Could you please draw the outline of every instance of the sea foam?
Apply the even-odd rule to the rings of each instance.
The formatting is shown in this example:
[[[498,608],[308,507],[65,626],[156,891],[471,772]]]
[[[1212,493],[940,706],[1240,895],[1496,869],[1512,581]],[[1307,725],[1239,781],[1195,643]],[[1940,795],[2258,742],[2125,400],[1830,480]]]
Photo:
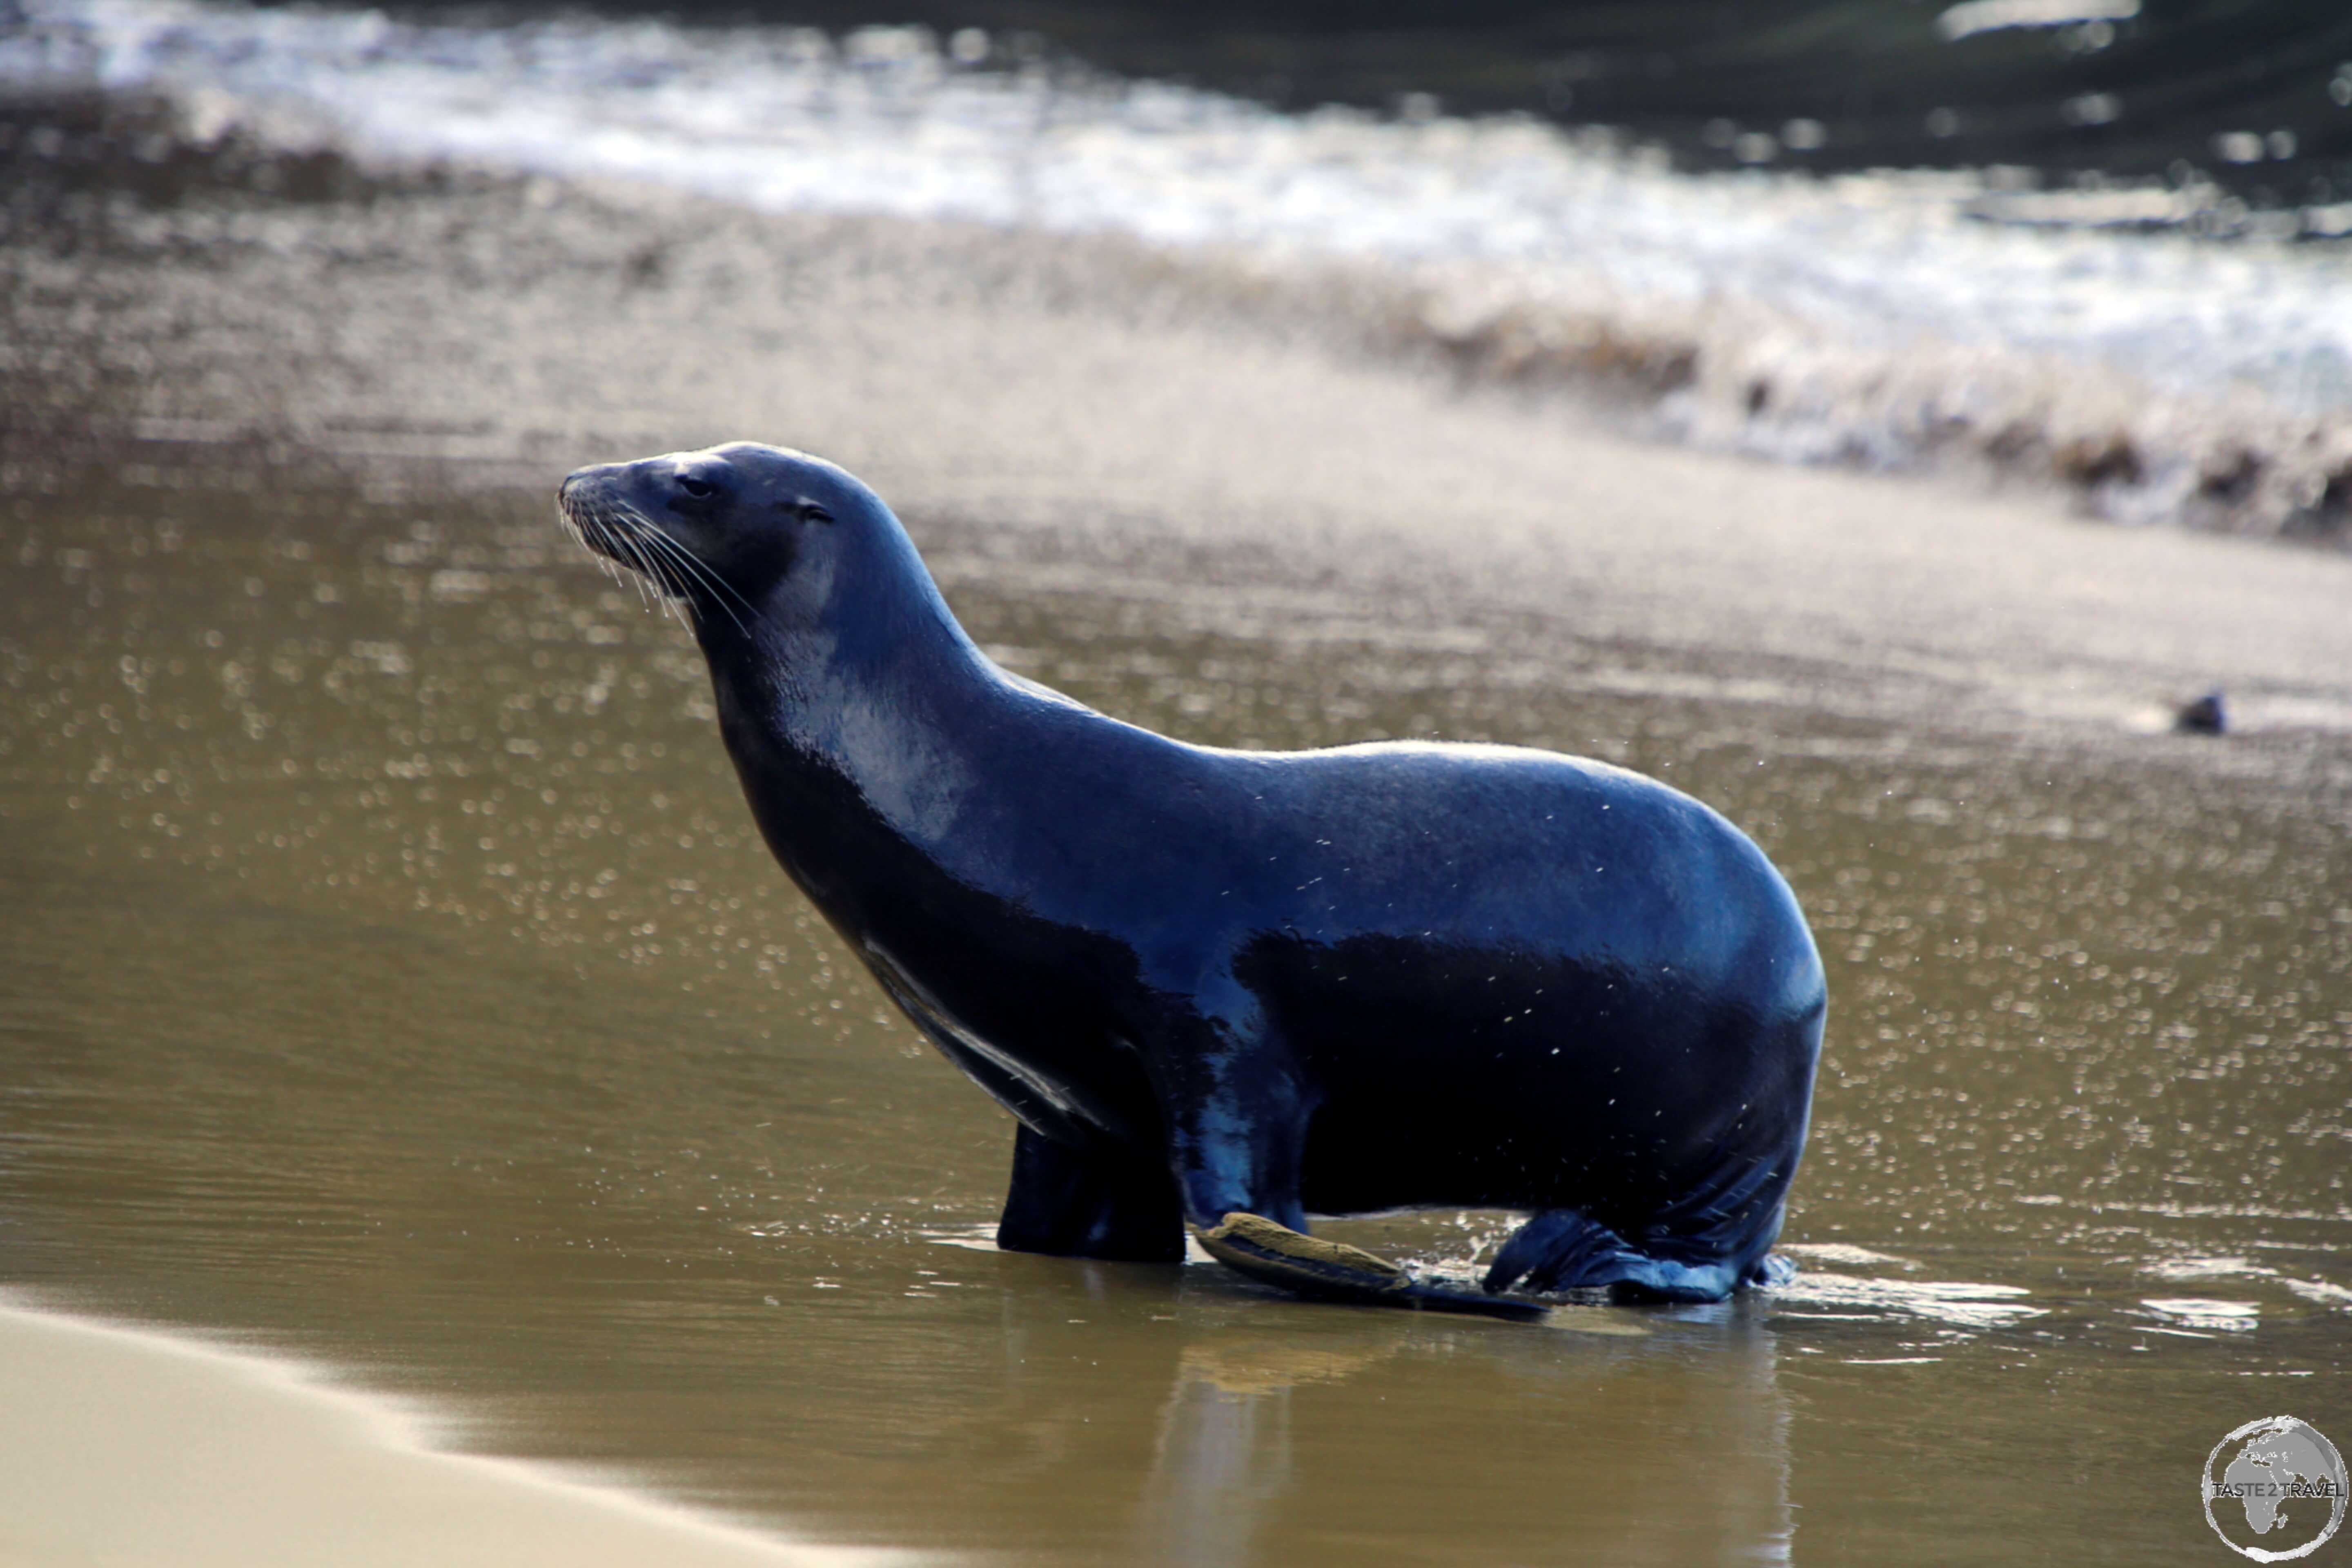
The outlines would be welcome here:
[[[1581,384],[1613,393],[1652,430],[1696,444],[1795,459],[1899,468],[1963,457],[2070,480],[2094,510],[2126,521],[2176,518],[2250,531],[2338,532],[2352,513],[2352,245],[2004,224],[2004,172],[1688,175],[1601,131],[1571,132],[1526,119],[1386,118],[1341,108],[1289,115],[1214,92],[1112,79],[1029,58],[969,32],[945,48],[925,29],[684,28],[649,21],[415,26],[370,11],[247,8],[180,0],[26,0],[0,39],[0,86],[92,86],[168,97],[197,138],[239,131],[289,146],[330,146],[366,164],[455,163],[499,172],[645,182],[772,213],[877,214],[1129,237],[1244,263],[1307,300],[1351,299],[1368,337],[1441,355],[1472,377]]]

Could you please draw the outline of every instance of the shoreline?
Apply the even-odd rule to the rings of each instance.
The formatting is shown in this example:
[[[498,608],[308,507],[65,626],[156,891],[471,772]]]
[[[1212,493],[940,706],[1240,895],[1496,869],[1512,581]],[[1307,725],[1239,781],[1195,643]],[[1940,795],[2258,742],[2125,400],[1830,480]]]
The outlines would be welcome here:
[[[1375,353],[1306,320],[1288,332],[1234,281],[1118,239],[1070,239],[913,219],[766,217],[673,193],[509,181],[314,203],[156,211],[64,257],[0,244],[0,263],[19,269],[12,426],[0,438],[19,488],[55,486],[70,466],[134,489],[331,479],[381,499],[537,488],[581,463],[751,437],[814,450],[861,474],[922,534],[1053,541],[1132,560],[1170,551],[1266,551],[1375,603],[1435,601],[1556,620],[1581,644],[1638,643],[1727,673],[1758,656],[1816,670],[1811,698],[1884,716],[1965,714],[1996,727],[2141,736],[2176,704],[2222,688],[2244,731],[2352,735],[2352,630],[2337,609],[2352,590],[2352,553],[2082,519],[2045,488],[1777,463],[1646,439],[1569,393],[1469,382],[1416,356]]]
[[[581,207],[602,230],[573,258],[534,257],[525,269],[614,269],[624,296],[677,289],[696,233],[904,231],[973,263],[972,294],[998,286],[1151,318],[1197,317],[1261,339],[1308,344],[1370,369],[1438,379],[1463,394],[1551,402],[1574,424],[1669,450],[1748,458],[1779,468],[1918,479],[1966,491],[2024,494],[2116,525],[2263,538],[2352,554],[2352,411],[2276,403],[2226,378],[2194,383],[1960,322],[1896,328],[1888,342],[1848,341],[1789,303],[1717,286],[1690,300],[1574,270],[1557,277],[1502,257],[1399,260],[1212,237],[1164,243],[1131,229],[887,212],[843,203],[771,211],[651,176],[600,172],[539,174],[437,158],[365,159],[318,127],[297,136],[257,105],[193,108],[152,84],[121,91],[79,89],[0,94],[0,164],[21,186],[0,213],[0,268],[13,275],[12,335],[38,341],[54,329],[42,306],[82,261],[234,270],[243,252],[407,252],[410,264],[453,270],[469,286],[514,258],[486,254],[479,229],[516,207],[579,238]],[[241,437],[348,450],[361,436],[406,455],[477,447],[499,419],[426,420],[406,429],[377,414],[305,420],[278,391],[282,422],[133,410],[127,426],[219,425]],[[1798,207],[1770,220],[1829,229],[1883,201],[1934,230],[1945,195],[1814,191],[1775,196]],[[365,216],[404,206],[446,243],[389,241]],[[1596,153],[1592,179],[1654,177]],[[0,379],[18,380],[34,356],[19,350]],[[2186,242],[2149,237],[2149,256]],[[2219,247],[2200,266],[2231,265]]]
[[[21,1291],[0,1290],[0,1568],[61,1568],[86,1563],[181,1568],[295,1568],[329,1561],[353,1568],[482,1564],[484,1568],[671,1564],[683,1568],[872,1568],[926,1560],[919,1553],[792,1543],[624,1487],[573,1479],[554,1466],[446,1451],[433,1446],[430,1420],[406,1403],[363,1392],[329,1373],[284,1358],[50,1309]]]

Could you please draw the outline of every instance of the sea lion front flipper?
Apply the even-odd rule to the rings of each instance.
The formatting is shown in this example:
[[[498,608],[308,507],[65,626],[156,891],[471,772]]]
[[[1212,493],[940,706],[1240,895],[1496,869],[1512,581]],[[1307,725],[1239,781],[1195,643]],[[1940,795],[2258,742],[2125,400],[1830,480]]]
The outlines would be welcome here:
[[[1431,1285],[1413,1279],[1401,1266],[1353,1246],[1306,1235],[1259,1215],[1237,1211],[1226,1213],[1215,1226],[1192,1228],[1202,1246],[1221,1262],[1246,1275],[1305,1296],[1359,1303],[1531,1320],[1542,1317],[1548,1309],[1538,1303]]]
[[[1111,1146],[1075,1150],[1023,1124],[1017,1126],[1012,1176],[996,1240],[1006,1250],[1121,1261],[1178,1263],[1183,1256],[1181,1213],[1176,1189],[1164,1168],[1152,1161],[1120,1157],[1125,1152]]]

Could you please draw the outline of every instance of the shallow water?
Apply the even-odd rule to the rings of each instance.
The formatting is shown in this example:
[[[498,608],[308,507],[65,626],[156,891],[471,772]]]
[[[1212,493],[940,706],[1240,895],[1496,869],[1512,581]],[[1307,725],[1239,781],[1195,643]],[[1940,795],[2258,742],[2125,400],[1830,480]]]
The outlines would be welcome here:
[[[767,858],[734,792],[690,640],[561,541],[541,492],[366,489],[225,449],[204,467],[145,461],[146,447],[103,465],[15,466],[0,553],[0,1279],[66,1304],[247,1332],[450,1408],[468,1447],[580,1461],[814,1539],[1003,1552],[1024,1561],[2216,1561],[2193,1492],[2206,1450],[2242,1422],[2284,1409],[2352,1440],[2351,796],[2339,734],[2067,734],[1839,713],[1811,699],[1857,672],[1580,637],[1559,620],[1427,595],[1366,602],[1295,557],[910,519],[961,616],[1004,663],[1121,716],[1207,742],[1278,747],[1423,732],[1561,746],[1649,769],[1723,807],[1785,868],[1820,932],[1834,998],[1813,1138],[1785,1239],[1806,1268],[1790,1289],[1701,1310],[1570,1307],[1541,1329],[1311,1306],[1265,1295],[1213,1268],[1104,1266],[996,1253],[988,1244],[1012,1124],[904,1026]],[[1496,1216],[1446,1215],[1330,1227],[1425,1261],[1467,1265],[1500,1231]]]

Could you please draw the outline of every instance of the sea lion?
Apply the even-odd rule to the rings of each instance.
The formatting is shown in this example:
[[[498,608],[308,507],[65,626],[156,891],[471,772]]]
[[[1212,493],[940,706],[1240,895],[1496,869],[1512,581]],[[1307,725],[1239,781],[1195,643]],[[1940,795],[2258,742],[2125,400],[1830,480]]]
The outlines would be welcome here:
[[[776,858],[921,1031],[1019,1121],[1000,1246],[1100,1259],[1177,1260],[1187,1225],[1213,1256],[1242,1272],[1309,1296],[1523,1316],[1541,1309],[1494,1292],[1606,1287],[1618,1298],[1709,1301],[1764,1277],[1804,1140],[1825,1006],[1824,975],[1807,925],[1785,881],[1751,841],[1706,805],[1647,777],[1596,762],[1494,744],[1377,743],[1285,754],[1191,746],[1106,716],[992,664],[956,623],[897,518],[843,468],[798,452],[741,443],[575,471],[561,486],[560,514],[583,542],[685,604],[711,671],[721,736]],[[1476,1291],[1430,1283],[1369,1252],[1305,1235],[1307,1217],[1433,1206],[1527,1211]]]

